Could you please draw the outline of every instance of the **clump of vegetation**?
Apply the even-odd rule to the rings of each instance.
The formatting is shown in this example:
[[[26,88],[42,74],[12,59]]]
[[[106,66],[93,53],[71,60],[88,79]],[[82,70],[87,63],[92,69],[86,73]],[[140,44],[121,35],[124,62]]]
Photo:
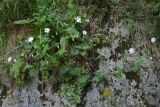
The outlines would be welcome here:
[[[92,76],[91,72],[93,69],[93,65],[89,62],[95,62],[97,55],[95,47],[99,44],[101,44],[101,39],[94,36],[90,35],[88,29],[87,31],[86,26],[90,23],[85,14],[85,6],[77,6],[78,2],[74,0],[61,0],[63,1],[56,0],[46,0],[48,1],[40,0],[36,0],[32,6],[31,1],[27,1],[22,5],[20,1],[16,1],[15,7],[10,7],[8,11],[15,8],[17,13],[14,17],[9,16],[5,13],[6,17],[8,17],[6,21],[10,20],[13,25],[16,26],[29,25],[33,31],[27,33],[29,34],[27,35],[16,36],[16,45],[20,46],[19,50],[14,60],[13,57],[9,57],[7,62],[5,66],[13,77],[18,85],[22,85],[26,80],[31,79],[35,77],[40,75],[43,79],[47,80],[53,72],[56,72],[55,78],[57,78],[60,84],[68,84],[64,86],[64,91],[66,96],[74,103],[80,103],[80,98],[81,92],[84,86],[86,86]],[[19,9],[22,7],[29,10],[29,11]],[[7,24],[1,23],[5,29],[6,25]],[[3,10],[1,11],[3,12],[5,8],[1,6]],[[93,43],[93,39],[98,42]],[[11,2],[7,2],[8,4],[13,3]],[[9,24],[11,22],[6,22]],[[71,85],[74,87],[69,87]],[[22,16],[15,16],[20,15]],[[5,18],[5,16],[2,17]]]

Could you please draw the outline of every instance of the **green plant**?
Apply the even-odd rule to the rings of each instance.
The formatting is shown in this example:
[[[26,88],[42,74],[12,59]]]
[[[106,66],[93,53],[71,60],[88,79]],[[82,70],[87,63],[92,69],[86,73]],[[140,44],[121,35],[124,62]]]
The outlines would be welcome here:
[[[73,105],[74,104],[80,103],[81,99],[80,97],[81,93],[81,88],[79,86],[66,84],[64,85],[62,90],[55,94],[56,95],[63,97],[68,97],[68,101],[69,99]]]
[[[10,68],[10,73],[14,78],[17,84],[21,85],[27,80],[35,77],[41,74],[42,78],[47,80],[50,76],[49,74],[52,72],[56,72],[60,84],[65,84],[64,88],[65,88],[64,94],[68,97],[68,99],[73,101],[73,103],[79,103],[80,101],[81,90],[82,90],[90,80],[91,76],[90,72],[89,58],[94,60],[96,49],[92,49],[95,45],[91,44],[92,37],[87,34],[83,34],[82,29],[86,30],[84,28],[88,22],[86,22],[85,13],[84,8],[77,7],[77,2],[74,0],[65,1],[67,0],[58,1],[60,0],[46,0],[48,1],[40,0],[36,2],[36,7],[34,7],[33,14],[30,15],[33,16],[19,20],[14,21],[15,25],[30,24],[32,29],[27,40],[24,40],[24,38],[17,37],[17,41],[18,45],[22,45],[21,49],[17,52],[16,61]],[[68,87],[73,83],[72,87]],[[97,44],[101,42],[95,43]]]
[[[115,77],[119,78],[122,77],[123,71],[123,69],[119,67],[116,67],[115,71],[114,72]]]
[[[138,58],[133,64],[132,68],[130,69],[134,72],[136,72],[140,71],[141,68],[144,62],[145,61],[141,58]]]
[[[103,83],[105,81],[106,77],[106,73],[105,73],[101,71],[97,71],[96,70],[95,75],[93,79],[93,81],[95,81],[97,83]]]

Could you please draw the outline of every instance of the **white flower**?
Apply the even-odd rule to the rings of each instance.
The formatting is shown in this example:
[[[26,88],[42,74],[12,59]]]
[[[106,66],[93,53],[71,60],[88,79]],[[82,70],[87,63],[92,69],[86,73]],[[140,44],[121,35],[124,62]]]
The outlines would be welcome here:
[[[133,54],[135,52],[134,48],[130,48],[129,51],[130,54]]]
[[[21,55],[22,56],[24,56],[23,52]]]
[[[148,58],[151,60],[154,58],[150,57]]]
[[[153,38],[152,36],[151,41],[153,44],[156,40],[156,38],[154,37]]]
[[[77,23],[81,23],[81,17],[79,16],[75,18],[73,19],[75,19]]]
[[[8,57],[8,62],[11,62],[12,58],[13,57]]]
[[[49,28],[45,28],[44,31],[45,33],[49,33],[50,31],[50,29]]]
[[[135,87],[137,84],[137,82],[133,79],[131,83],[131,86]]]
[[[89,19],[86,19],[86,22],[89,22]]]
[[[33,37],[29,37],[27,41],[30,43],[35,39]]]
[[[14,62],[16,62],[16,59],[14,59]]]
[[[82,33],[83,35],[87,35],[87,31],[83,30]]]

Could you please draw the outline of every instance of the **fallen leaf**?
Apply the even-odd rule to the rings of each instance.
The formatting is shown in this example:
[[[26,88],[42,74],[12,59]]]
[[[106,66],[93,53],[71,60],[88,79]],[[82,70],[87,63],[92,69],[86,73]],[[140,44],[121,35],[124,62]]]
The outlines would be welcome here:
[[[107,87],[107,88],[104,89],[103,96],[108,96],[106,97],[111,96],[113,95],[112,89],[111,89]]]

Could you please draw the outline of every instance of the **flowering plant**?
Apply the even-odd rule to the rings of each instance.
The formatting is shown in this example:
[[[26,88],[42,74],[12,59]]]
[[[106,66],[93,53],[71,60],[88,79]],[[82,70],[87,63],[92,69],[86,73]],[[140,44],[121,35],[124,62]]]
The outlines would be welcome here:
[[[10,71],[14,78],[18,84],[23,84],[27,79],[31,79],[41,74],[42,78],[46,79],[50,78],[52,73],[56,72],[57,75],[55,75],[59,82],[65,84],[74,84],[73,88],[78,89],[77,93],[71,92],[72,96],[76,96],[81,94],[82,88],[88,83],[91,76],[88,72],[91,70],[88,64],[89,63],[87,57],[92,55],[92,54],[96,53],[96,49],[95,51],[91,49],[90,41],[92,37],[87,36],[88,34],[86,29],[84,29],[89,22],[89,20],[84,16],[85,12],[75,5],[76,1],[67,1],[67,3],[61,1],[57,2],[53,2],[52,0],[48,0],[45,4],[43,0],[39,0],[37,4],[38,4],[36,13],[33,14],[32,23],[31,24],[33,28],[32,32],[30,32],[29,36],[23,43],[21,50],[17,56],[15,63],[11,66]],[[17,24],[24,22],[31,22],[31,21],[18,20]],[[77,104],[80,100],[80,95],[75,102]],[[62,4],[65,7],[61,7]],[[11,61],[11,58],[7,60]],[[53,3],[51,7],[51,2]]]

